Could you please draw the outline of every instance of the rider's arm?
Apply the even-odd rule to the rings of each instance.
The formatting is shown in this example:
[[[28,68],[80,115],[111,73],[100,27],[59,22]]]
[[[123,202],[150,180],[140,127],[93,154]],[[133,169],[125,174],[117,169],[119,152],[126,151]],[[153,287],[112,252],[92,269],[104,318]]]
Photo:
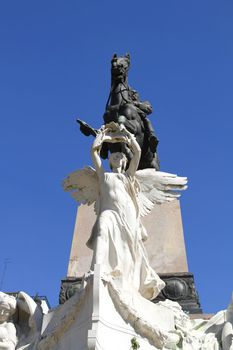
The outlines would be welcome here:
[[[145,113],[148,115],[152,113],[152,107],[150,103],[151,102],[145,101],[144,102],[138,101],[135,105]]]

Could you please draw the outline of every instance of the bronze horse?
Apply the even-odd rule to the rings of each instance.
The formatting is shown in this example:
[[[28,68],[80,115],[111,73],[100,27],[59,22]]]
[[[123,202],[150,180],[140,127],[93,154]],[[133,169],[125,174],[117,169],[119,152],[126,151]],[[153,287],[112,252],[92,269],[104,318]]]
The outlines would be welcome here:
[[[130,132],[134,134],[141,148],[141,158],[138,169],[151,168],[159,169],[159,161],[156,152],[158,142],[151,124],[146,115],[152,113],[152,108],[149,102],[141,102],[136,91],[131,89],[128,84],[128,72],[130,65],[130,58],[129,53],[122,57],[118,57],[114,53],[111,63],[111,87],[109,96],[106,105],[105,112],[103,116],[104,122],[106,124],[113,122],[120,124],[122,123]],[[108,157],[108,152],[114,153],[112,152],[123,151],[130,160],[132,155],[128,147],[123,143],[117,143],[113,144],[104,143],[101,152],[101,157],[105,159]],[[97,132],[82,121],[78,120],[80,124],[80,130],[87,136],[91,134],[94,136]]]

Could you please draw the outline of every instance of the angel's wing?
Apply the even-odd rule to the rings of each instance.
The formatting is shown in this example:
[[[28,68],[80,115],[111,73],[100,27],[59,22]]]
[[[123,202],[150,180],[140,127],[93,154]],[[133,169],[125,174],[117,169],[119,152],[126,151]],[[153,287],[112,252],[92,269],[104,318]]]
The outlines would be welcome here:
[[[41,309],[30,296],[23,292],[19,292],[17,299],[18,315],[18,322],[19,329],[17,349],[21,350],[25,349],[30,350],[34,350],[37,348],[37,344],[39,340],[42,326],[43,314]]]
[[[91,167],[85,167],[85,168],[73,172],[64,180],[63,185],[65,191],[70,191],[73,198],[83,204],[90,205],[97,200],[99,192],[98,179],[96,171]]]
[[[174,174],[157,171],[153,169],[143,169],[136,172],[135,176],[140,186],[140,190],[138,194],[139,205],[140,211],[140,215],[143,216],[147,215],[152,209],[155,203],[161,204],[165,202],[169,202],[181,196],[176,191],[186,190],[187,178],[185,177],[180,177]]]

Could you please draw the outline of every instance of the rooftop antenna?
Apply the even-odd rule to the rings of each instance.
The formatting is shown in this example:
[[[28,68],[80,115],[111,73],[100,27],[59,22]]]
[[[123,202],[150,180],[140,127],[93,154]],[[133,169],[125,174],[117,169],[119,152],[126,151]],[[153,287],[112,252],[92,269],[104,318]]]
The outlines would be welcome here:
[[[0,284],[0,290],[2,290],[3,285],[6,274],[8,264],[10,263],[10,259],[9,258],[5,258],[4,261],[4,263],[2,273]]]

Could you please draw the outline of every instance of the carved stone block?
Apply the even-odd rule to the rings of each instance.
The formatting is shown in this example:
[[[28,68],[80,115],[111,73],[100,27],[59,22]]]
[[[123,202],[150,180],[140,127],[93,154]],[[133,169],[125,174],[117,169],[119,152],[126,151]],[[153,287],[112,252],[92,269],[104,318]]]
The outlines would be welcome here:
[[[195,287],[193,274],[188,272],[183,273],[163,274],[159,275],[162,280],[166,283],[165,287],[160,293],[153,301],[154,302],[162,301],[166,299],[170,299],[170,300],[178,302],[181,306],[183,310],[191,314],[203,313],[202,312],[201,306],[199,301],[199,297]]]
[[[63,304],[75,294],[75,292],[81,289],[82,282],[82,278],[75,278],[68,277],[68,278],[61,280],[61,284],[59,296],[59,304]]]
[[[201,304],[200,306],[199,297],[195,287],[193,273],[170,273],[168,274],[159,274],[160,277],[166,284],[165,288],[161,292],[153,301],[155,303],[168,299],[178,302],[181,306],[184,311],[191,314],[198,314],[202,313]],[[81,289],[82,282],[82,278],[66,278],[61,281],[61,286],[59,298],[59,303],[62,304],[72,296],[73,296],[75,292]]]

